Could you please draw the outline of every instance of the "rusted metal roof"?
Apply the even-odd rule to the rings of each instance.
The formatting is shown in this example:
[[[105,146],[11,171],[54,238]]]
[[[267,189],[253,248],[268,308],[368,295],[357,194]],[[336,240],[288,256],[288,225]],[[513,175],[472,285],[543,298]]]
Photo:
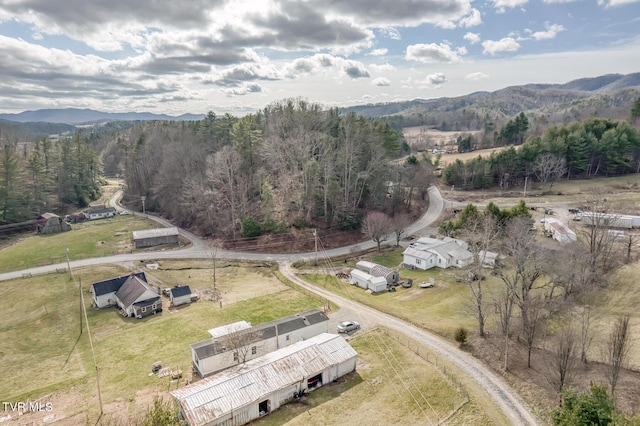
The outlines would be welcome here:
[[[174,397],[178,399],[190,425],[195,426],[204,425],[228,413],[257,402],[276,391],[303,381],[320,373],[330,367],[348,361],[358,355],[342,336],[324,333],[307,340],[299,342],[226,370],[185,387],[171,392]]]

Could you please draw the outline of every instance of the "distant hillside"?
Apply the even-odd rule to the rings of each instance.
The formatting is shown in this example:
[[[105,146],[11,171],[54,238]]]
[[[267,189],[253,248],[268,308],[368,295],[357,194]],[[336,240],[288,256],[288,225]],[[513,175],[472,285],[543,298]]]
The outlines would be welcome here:
[[[92,124],[104,122],[121,121],[139,121],[162,120],[193,121],[202,119],[204,115],[185,114],[177,117],[161,114],[156,114],[144,112],[140,113],[107,113],[89,109],[79,109],[70,108],[66,109],[47,109],[32,111],[27,111],[15,114],[0,114],[0,119],[21,123],[32,122],[62,123],[69,124]]]
[[[640,95],[640,73],[626,75],[613,74],[575,80],[564,84],[531,84],[509,87],[493,92],[479,92],[464,96],[429,100],[419,99],[403,102],[354,106],[342,109],[341,113],[352,112],[368,117],[377,118],[388,116],[402,116],[403,126],[429,125],[444,130],[480,130],[486,122],[501,123],[524,111],[529,116],[536,117],[548,124],[553,124],[579,120],[595,116],[617,119],[627,118],[632,104]]]
[[[8,143],[19,142],[47,136],[53,134],[62,134],[66,132],[74,133],[77,130],[75,126],[66,124],[50,123],[41,122],[31,123],[21,123],[10,121],[0,119],[0,137],[4,143]]]

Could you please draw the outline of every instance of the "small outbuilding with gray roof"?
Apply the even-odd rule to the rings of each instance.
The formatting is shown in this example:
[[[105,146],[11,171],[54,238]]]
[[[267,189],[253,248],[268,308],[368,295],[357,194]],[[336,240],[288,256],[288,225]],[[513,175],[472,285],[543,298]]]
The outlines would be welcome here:
[[[170,294],[169,294],[171,302],[174,306],[179,306],[185,304],[191,303],[191,290],[189,286],[178,286],[170,289]]]
[[[133,240],[136,248],[141,248],[155,246],[165,244],[177,244],[179,240],[179,232],[177,227],[171,227],[169,228],[161,228],[145,230],[133,231]]]

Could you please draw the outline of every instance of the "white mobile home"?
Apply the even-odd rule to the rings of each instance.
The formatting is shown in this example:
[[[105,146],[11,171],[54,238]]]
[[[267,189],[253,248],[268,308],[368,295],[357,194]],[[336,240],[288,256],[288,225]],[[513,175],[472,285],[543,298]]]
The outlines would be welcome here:
[[[193,367],[202,378],[238,364],[261,356],[265,354],[290,345],[296,342],[308,339],[322,333],[328,332],[328,326],[329,318],[322,312],[315,309],[305,312],[289,316],[248,328],[241,326],[229,329],[227,333],[215,334],[218,336],[191,345]]]
[[[218,425],[233,426],[244,425],[277,409],[307,392],[332,382],[356,369],[357,353],[342,336],[324,333],[306,340],[298,342],[207,378],[171,392],[180,405],[180,415],[192,426],[214,426]]]

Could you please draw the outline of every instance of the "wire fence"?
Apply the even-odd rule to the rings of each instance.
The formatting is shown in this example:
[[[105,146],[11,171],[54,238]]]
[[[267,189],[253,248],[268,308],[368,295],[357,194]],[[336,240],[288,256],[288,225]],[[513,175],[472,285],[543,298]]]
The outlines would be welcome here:
[[[385,334],[414,353],[421,358],[437,368],[453,387],[457,393],[462,396],[463,400],[454,405],[451,412],[445,417],[440,420],[438,424],[445,424],[447,420],[454,416],[457,412],[470,402],[469,394],[464,385],[458,379],[453,368],[449,364],[426,347],[405,335],[401,333],[381,326],[380,330]]]

